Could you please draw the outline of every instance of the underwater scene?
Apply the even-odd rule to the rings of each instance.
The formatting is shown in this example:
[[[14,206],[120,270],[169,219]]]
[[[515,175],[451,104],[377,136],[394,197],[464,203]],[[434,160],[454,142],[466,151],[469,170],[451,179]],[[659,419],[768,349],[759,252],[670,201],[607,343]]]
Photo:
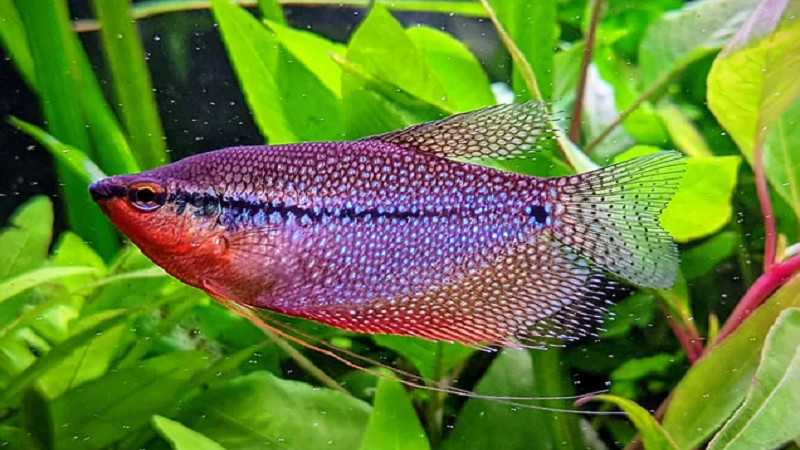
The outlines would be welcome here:
[[[29,450],[570,450],[800,450],[800,0],[0,0],[0,449]]]

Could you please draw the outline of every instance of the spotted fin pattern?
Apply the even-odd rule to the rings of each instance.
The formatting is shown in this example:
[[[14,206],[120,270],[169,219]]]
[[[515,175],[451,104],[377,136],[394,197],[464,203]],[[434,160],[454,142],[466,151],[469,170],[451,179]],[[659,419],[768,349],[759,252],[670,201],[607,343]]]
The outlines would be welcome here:
[[[553,138],[554,134],[549,124],[554,118],[548,111],[547,104],[543,102],[529,101],[521,104],[504,104],[475,111],[451,116],[442,120],[418,125],[399,131],[365,138],[361,141],[380,141],[393,144],[407,150],[448,158],[495,158],[504,159],[520,157],[541,150],[541,142]]]
[[[664,288],[672,286],[677,276],[679,261],[677,248],[669,234],[659,223],[659,216],[678,189],[685,167],[681,153],[670,151],[644,157],[583,174],[546,180],[548,188],[540,190],[540,201],[553,215],[547,232],[557,240],[573,248],[597,265],[620,277],[645,287]]]

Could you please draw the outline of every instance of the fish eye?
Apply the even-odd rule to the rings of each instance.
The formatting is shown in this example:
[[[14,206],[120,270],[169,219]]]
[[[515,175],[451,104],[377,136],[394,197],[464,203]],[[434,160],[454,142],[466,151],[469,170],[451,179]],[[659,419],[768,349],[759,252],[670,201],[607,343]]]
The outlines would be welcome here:
[[[144,182],[142,183],[135,183],[128,188],[128,200],[132,205],[141,211],[148,212],[155,211],[166,203],[166,192],[164,188],[158,184],[150,182]]]

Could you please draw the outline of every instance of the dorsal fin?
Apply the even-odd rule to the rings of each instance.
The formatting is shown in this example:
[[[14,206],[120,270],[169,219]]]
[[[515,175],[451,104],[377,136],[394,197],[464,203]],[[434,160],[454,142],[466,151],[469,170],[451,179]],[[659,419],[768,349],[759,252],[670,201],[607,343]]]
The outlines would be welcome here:
[[[441,120],[417,125],[402,130],[364,138],[360,141],[378,141],[390,143],[411,151],[429,154],[445,158],[496,158],[503,159],[521,157],[542,149],[542,142],[553,138],[554,133],[549,124],[555,118],[548,111],[547,104],[543,102],[529,101],[524,103],[499,105],[465,113],[454,115]]]

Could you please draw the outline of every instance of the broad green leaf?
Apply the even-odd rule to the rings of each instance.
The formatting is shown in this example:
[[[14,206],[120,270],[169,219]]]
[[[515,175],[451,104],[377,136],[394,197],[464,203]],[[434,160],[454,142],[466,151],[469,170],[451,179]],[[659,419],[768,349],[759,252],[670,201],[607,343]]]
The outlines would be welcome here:
[[[609,0],[603,5],[602,18],[598,24],[596,41],[601,42],[607,40],[610,36],[614,36],[615,46],[627,60],[637,55],[640,43],[645,32],[652,24],[663,16],[667,11],[679,9],[683,6],[682,0],[657,0],[645,1]],[[589,8],[590,2],[586,2],[587,10],[581,15],[582,21],[582,28],[585,34],[590,26],[591,16]],[[620,32],[622,36],[615,36]],[[563,8],[559,4],[559,9]]]
[[[416,47],[401,25],[388,11],[384,6],[378,4],[373,7],[367,17],[353,34],[348,46],[346,59],[360,66],[368,73],[380,78],[415,97],[434,105],[444,107],[453,105],[454,98],[450,98],[422,52]]]
[[[580,73],[582,57],[585,51],[585,44],[582,40],[571,45],[568,49],[557,52],[553,57],[554,67],[554,75],[553,98],[558,101],[571,94],[574,98],[574,91],[577,85]]]
[[[645,449],[650,450],[678,450],[678,448],[667,433],[649,413],[643,408],[632,401],[621,397],[610,395],[600,395],[591,397],[587,400],[607,401],[616,405],[627,413],[630,420],[634,423],[640,434]]]
[[[313,141],[337,139],[341,137],[339,106],[336,96],[303,62],[309,57],[295,58],[285,51],[276,35],[249,13],[226,0],[212,0],[214,16],[219,23],[223,40],[245,96],[261,133],[273,144],[303,141]],[[299,52],[300,43],[292,47]],[[306,41],[314,40],[306,36]],[[307,55],[307,50],[300,54]]]
[[[71,277],[60,282],[70,292],[76,291],[84,287],[91,282],[95,281],[98,276],[103,277],[106,272],[106,266],[102,258],[77,235],[68,231],[61,234],[58,240],[54,246],[53,254],[51,261],[55,266],[62,267],[72,267],[79,266],[96,268],[99,272],[95,275],[88,275],[84,277]]]
[[[11,450],[23,450],[31,448],[31,443],[27,431],[23,429],[5,425],[0,425],[0,444],[4,446],[4,448]]]
[[[464,44],[445,32],[429,27],[415,27],[406,30],[407,35],[424,56],[435,76],[440,80],[455,111],[462,112],[474,110],[495,104],[488,77],[477,59]]]
[[[526,408],[514,407],[495,401],[471,398],[467,401],[456,421],[455,427],[441,448],[445,450],[468,448],[472,450],[497,450],[555,448],[584,448],[578,429],[578,436],[573,438],[571,421],[576,420],[576,416],[540,411]],[[509,396],[538,396],[538,386],[548,381],[562,383],[562,376],[553,377],[553,373],[559,373],[558,366],[549,368],[555,372],[535,371],[530,352],[516,349],[506,349],[501,352],[478,383],[474,392],[484,395]],[[535,402],[534,404],[559,408],[570,408],[570,404],[565,401]],[[539,353],[550,353],[553,348]],[[545,395],[551,396],[560,394],[549,393]]]
[[[394,350],[412,362],[422,376],[431,380],[436,380],[448,373],[458,364],[474,353],[475,349],[456,343],[436,342],[410,337],[387,335],[374,335],[373,340],[379,345]]]
[[[795,100],[773,125],[772,129],[767,135],[763,157],[767,176],[775,189],[791,207],[800,224],[800,153],[797,148],[800,144],[800,106],[800,97]]]
[[[294,131],[285,112],[277,80],[272,72],[278,63],[277,42],[261,23],[244,10],[237,7],[228,0],[211,0],[214,16],[220,27],[221,35],[238,78],[240,85],[262,135],[266,137],[271,144],[277,144],[298,141],[298,137]]]
[[[632,358],[628,359],[615,369],[610,375],[611,384],[610,393],[617,396],[632,399],[638,398],[642,391],[640,385],[654,384],[660,377],[664,377],[669,370],[679,365],[684,365],[684,357],[663,353],[642,358]]]
[[[800,67],[800,22],[794,20],[800,13],[800,3],[787,0],[766,0],[751,13],[742,29],[716,58],[708,77],[708,106],[719,122],[730,134],[747,160],[752,163],[755,145],[764,145],[764,167],[768,179],[777,191],[792,207],[796,215],[800,216],[800,187],[796,181],[800,178],[800,158],[793,149],[799,143],[795,124],[800,120],[800,82],[797,77]],[[730,90],[735,85],[735,96]]]
[[[80,71],[74,62],[74,38],[67,3],[61,0],[16,0],[15,4],[24,25],[30,51],[34,64],[36,84],[44,120],[48,125],[48,132],[64,143],[86,151],[91,150],[89,135],[81,110]],[[112,226],[93,204],[80,177],[71,171],[58,159],[57,167],[65,200],[67,220],[72,230],[87,239],[92,238],[98,251],[106,257],[110,257],[117,247],[116,238]]]
[[[800,417],[795,413],[800,394],[800,308],[791,308],[782,312],[767,336],[759,366],[749,393],[743,404],[708,446],[709,450],[747,450],[757,448],[776,448],[796,438],[800,429]]]
[[[683,69],[693,62],[723,47],[734,35],[739,30],[748,14],[758,5],[759,0],[701,0],[690,3],[683,8],[665,14],[647,29],[640,44],[639,56],[644,86],[650,86],[660,78]]]
[[[37,286],[65,277],[98,273],[98,269],[94,267],[46,267],[27,272],[0,282],[0,303],[20,293]]]
[[[450,112],[416,97],[384,80],[367,72],[363,67],[345,59],[335,57],[335,61],[343,68],[342,86],[343,104],[345,119],[346,136],[350,139],[354,139],[400,129],[415,124],[439,119],[448,116]]]
[[[279,23],[267,21],[268,26],[283,47],[296,58],[324,84],[337,97],[341,97],[341,81],[342,71],[339,65],[331,58],[332,54],[344,56],[346,52],[345,46],[331,41],[310,31],[295,29]]]
[[[694,449],[709,438],[737,409],[748,392],[752,378],[755,374],[766,335],[782,311],[792,307],[800,307],[800,277],[795,277],[760,307],[730,336],[723,341],[692,367],[674,390],[670,404],[663,420],[663,426],[682,450]]]
[[[182,423],[215,441],[228,450],[254,449],[269,445],[285,449],[353,449],[358,447],[368,420],[370,408],[366,403],[333,390],[315,387],[305,383],[280,379],[266,372],[254,372],[245,376],[213,385],[186,405],[180,419]]]
[[[739,243],[739,236],[734,232],[724,232],[715,235],[702,243],[682,253],[681,258],[681,269],[687,281],[704,275],[709,272],[721,262],[731,256]]]
[[[712,158],[691,158],[687,160],[687,166],[679,190],[661,216],[661,225],[679,242],[686,242],[712,234],[726,225],[733,216],[731,201],[736,185],[738,169],[741,159],[735,156]]]
[[[729,222],[733,214],[731,200],[736,186],[738,169],[741,159],[736,156],[727,156],[723,157],[695,158],[685,158],[686,168],[678,191],[660,217],[660,223],[673,237],[678,242],[686,242],[713,234]],[[637,145],[614,159],[617,163],[654,153],[660,150],[656,147]],[[702,215],[696,213],[702,211]]]
[[[106,373],[118,351],[119,343],[124,334],[132,334],[129,326],[122,324],[107,330],[80,347],[76,348],[70,356],[41,375],[37,380],[37,385],[43,394],[50,398],[58,397],[68,390],[100,377]],[[76,327],[75,334],[79,333],[85,326],[79,322]]]
[[[557,0],[527,0],[513,1],[493,0],[491,4],[506,31],[529,63],[534,72],[537,84],[544,100],[548,101],[552,100],[553,86],[553,55],[559,33],[558,24],[556,20]],[[532,98],[528,91],[527,84],[520,72],[519,68],[515,68],[513,76],[513,88],[516,93],[526,99]]]
[[[85,384],[79,389],[72,390],[51,402],[50,408],[54,430],[54,450],[102,449],[131,432],[147,424],[153,414],[158,414],[170,408],[183,394],[183,389],[198,372],[208,365],[208,355],[203,352],[178,352],[167,355],[148,359],[136,367],[123,370],[118,370]]]
[[[40,267],[47,257],[52,236],[53,218],[53,205],[48,197],[35,197],[27,201],[16,210],[9,220],[8,227],[2,229],[0,236],[0,280]]]
[[[676,147],[688,156],[695,157],[710,157],[714,155],[703,137],[695,126],[687,116],[673,103],[667,101],[663,101],[657,106],[658,113],[662,120],[667,130],[672,141],[675,143]]]
[[[113,327],[128,318],[125,312],[115,311],[99,316],[103,319],[98,321],[94,325],[61,343],[55,347],[45,355],[39,358],[0,392],[0,405],[8,405],[10,401],[43,374],[71,356],[76,349],[80,348],[106,330]]]
[[[379,382],[373,410],[359,448],[363,450],[430,450],[430,445],[416,412],[402,384],[396,381],[381,378]]]
[[[203,435],[187,427],[180,423],[161,416],[155,415],[152,419],[153,425],[162,437],[171,443],[173,450],[226,450],[222,446]]]

